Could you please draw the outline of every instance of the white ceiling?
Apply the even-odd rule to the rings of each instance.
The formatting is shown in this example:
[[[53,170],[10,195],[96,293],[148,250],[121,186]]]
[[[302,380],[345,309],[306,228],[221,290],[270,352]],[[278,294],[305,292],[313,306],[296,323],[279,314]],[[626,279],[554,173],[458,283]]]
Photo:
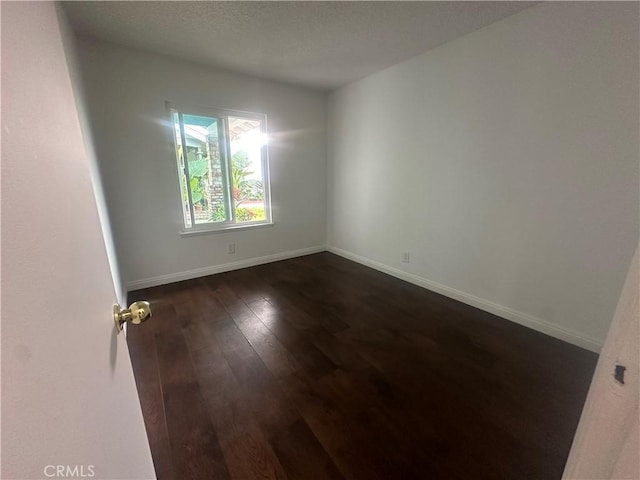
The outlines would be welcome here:
[[[381,2],[374,1],[342,2],[202,2],[162,1],[148,2],[74,1],[64,3],[64,8],[76,33],[144,50],[173,56],[204,64],[270,79],[326,90],[336,88],[402,61],[531,6],[536,2],[405,2],[401,1]]]

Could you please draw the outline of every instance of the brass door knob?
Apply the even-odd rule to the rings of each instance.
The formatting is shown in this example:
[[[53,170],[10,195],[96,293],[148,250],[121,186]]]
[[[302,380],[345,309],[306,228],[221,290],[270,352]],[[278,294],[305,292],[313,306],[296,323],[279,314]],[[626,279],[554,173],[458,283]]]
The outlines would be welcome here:
[[[134,324],[139,324],[147,320],[152,315],[149,302],[143,301],[138,301],[131,304],[128,309],[123,309],[117,304],[114,305],[113,310],[113,317],[118,331],[123,331],[123,324],[128,321]]]

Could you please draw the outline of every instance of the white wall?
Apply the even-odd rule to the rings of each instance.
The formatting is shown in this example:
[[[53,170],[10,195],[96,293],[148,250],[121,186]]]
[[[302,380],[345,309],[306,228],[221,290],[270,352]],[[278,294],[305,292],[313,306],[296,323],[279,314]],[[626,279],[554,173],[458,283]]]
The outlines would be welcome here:
[[[76,45],[76,38],[72,31],[65,13],[57,3],[57,14],[61,29],[62,39],[73,90],[89,167],[98,211],[113,282],[119,304],[124,305],[126,301],[126,289],[121,277],[118,263],[118,259],[107,207],[101,175],[93,143],[93,136],[87,112],[85,94],[81,78]]]
[[[92,470],[95,479],[151,479],[154,471],[126,343],[123,335],[116,336],[111,312],[115,296],[92,183],[88,156],[84,144],[63,45],[65,23],[59,24],[53,2],[2,2],[2,275],[2,449],[2,480],[45,478],[56,473],[47,465],[63,465],[79,471],[73,478],[88,477]]]
[[[92,129],[122,276],[130,287],[140,287],[213,272],[231,262],[243,265],[243,261],[293,252],[301,253],[324,248],[326,227],[326,94],[218,70],[85,38],[78,38],[78,45]],[[187,237],[179,236],[182,220],[175,162],[165,107],[166,100],[184,105],[208,106],[266,113],[270,137],[269,153],[274,227]],[[236,255],[227,254],[227,243],[236,243]]]
[[[328,240],[332,250],[563,339],[597,350],[604,340],[638,237],[638,110],[638,3],[557,3],[553,2],[539,5],[331,93],[329,104]],[[401,251],[411,251],[411,264],[401,264]]]
[[[579,480],[596,479],[640,479],[640,473],[640,325],[640,244],[632,261],[605,344],[602,348],[562,478]],[[624,366],[622,383],[613,376],[617,366]]]

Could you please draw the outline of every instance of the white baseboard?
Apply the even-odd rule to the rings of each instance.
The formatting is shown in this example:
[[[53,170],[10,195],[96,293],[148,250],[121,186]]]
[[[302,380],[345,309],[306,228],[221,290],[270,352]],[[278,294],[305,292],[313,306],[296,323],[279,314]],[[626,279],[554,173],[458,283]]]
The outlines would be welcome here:
[[[333,246],[327,246],[327,251],[403,280],[435,292],[490,313],[551,336],[594,352],[599,353],[604,341],[585,334],[512,309],[458,290],[427,279],[398,269]]]
[[[602,340],[524,313],[512,309],[413,274],[401,270],[333,246],[316,246],[308,248],[290,251],[233,262],[132,281],[126,284],[127,292],[205,276],[259,265],[311,254],[327,251],[403,280],[488,312],[532,329],[597,353],[601,348],[603,344]]]
[[[217,265],[200,268],[186,271],[141,279],[126,283],[127,292],[139,289],[152,287],[166,284],[210,275],[235,270],[259,265],[326,251],[326,246],[315,246],[307,248],[279,253],[270,255]]]

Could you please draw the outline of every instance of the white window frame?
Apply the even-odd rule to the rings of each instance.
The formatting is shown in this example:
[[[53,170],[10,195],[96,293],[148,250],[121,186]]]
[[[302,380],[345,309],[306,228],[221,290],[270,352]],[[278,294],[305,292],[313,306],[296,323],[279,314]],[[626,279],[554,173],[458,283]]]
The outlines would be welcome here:
[[[248,229],[273,225],[271,202],[271,196],[267,128],[267,118],[266,114],[221,108],[195,106],[183,106],[167,101],[166,105],[171,133],[172,157],[176,170],[176,183],[178,190],[182,219],[180,232],[182,236],[196,235],[234,230]],[[189,179],[188,163],[186,157],[186,139],[184,131],[183,114],[217,118],[224,120],[224,144],[226,160],[225,185],[228,204],[231,214],[231,219],[227,221],[211,222],[196,224],[194,208]],[[231,184],[233,180],[231,154],[230,148],[229,117],[235,117],[260,120],[261,132],[267,140],[261,147],[261,160],[264,194],[265,219],[256,221],[236,222],[236,207]],[[184,147],[184,166],[180,165],[180,161],[178,157],[174,121],[173,116],[175,112],[179,115],[181,142]],[[185,174],[186,180],[187,196],[191,218],[191,226],[187,226],[187,221],[182,189],[181,174]]]

